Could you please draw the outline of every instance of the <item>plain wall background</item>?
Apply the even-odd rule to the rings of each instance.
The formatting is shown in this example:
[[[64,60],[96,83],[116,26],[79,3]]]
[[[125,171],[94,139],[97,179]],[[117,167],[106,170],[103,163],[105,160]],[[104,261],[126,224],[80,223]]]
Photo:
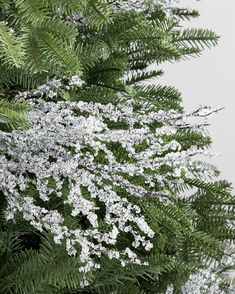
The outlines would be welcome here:
[[[193,0],[183,0],[179,3],[184,7],[195,8],[201,13],[200,17],[184,24],[185,27],[198,27],[211,29],[221,36],[218,46],[209,50],[204,51],[201,57],[195,58],[191,58],[187,61],[181,61],[178,63],[166,63],[159,67],[165,71],[165,75],[157,81],[161,84],[172,85],[179,89],[182,93],[184,107],[189,111],[195,109],[201,105],[209,105],[216,108],[225,107],[225,109],[217,114],[212,116],[209,121],[211,125],[209,128],[210,134],[213,140],[212,150],[221,155],[212,159],[212,163],[216,164],[222,172],[221,177],[226,179],[233,183],[235,188],[235,89],[235,0],[201,0],[200,2]]]

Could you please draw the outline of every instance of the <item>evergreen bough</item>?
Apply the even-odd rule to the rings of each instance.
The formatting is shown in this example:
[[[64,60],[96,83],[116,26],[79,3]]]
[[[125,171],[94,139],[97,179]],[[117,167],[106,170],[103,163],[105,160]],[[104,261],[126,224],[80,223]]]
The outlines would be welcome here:
[[[75,102],[100,103],[103,107],[109,103],[116,107],[130,101],[135,105],[134,112],[138,112],[143,106],[154,112],[176,110],[180,116],[184,115],[180,93],[172,87],[155,85],[148,81],[164,74],[160,69],[150,71],[148,66],[154,63],[158,66],[161,62],[178,60],[200,54],[204,48],[214,46],[219,38],[211,31],[199,29],[181,30],[179,26],[181,20],[199,16],[197,12],[174,7],[167,11],[161,5],[147,6],[140,13],[138,8],[124,9],[117,3],[125,1],[68,1],[1,1],[1,41],[2,47],[0,84],[3,99],[0,105],[2,138],[19,136],[23,138],[25,133],[5,134],[14,128],[27,128],[31,126],[26,114],[29,109],[28,99],[50,100],[53,105],[64,100]],[[162,166],[156,171],[159,176],[167,179],[164,189],[169,192],[169,202],[165,203],[160,201],[159,197],[141,198],[131,195],[119,187],[115,187],[117,193],[139,207],[148,224],[155,233],[153,240],[153,249],[148,253],[139,247],[136,252],[145,265],[127,263],[124,268],[118,259],[111,259],[103,255],[93,260],[101,265],[99,270],[92,270],[86,274],[86,279],[79,271],[79,255],[69,256],[66,252],[65,244],[56,245],[48,227],[39,232],[20,213],[16,215],[14,221],[5,221],[5,212],[9,204],[5,193],[1,191],[1,215],[0,288],[3,293],[137,293],[188,293],[194,289],[193,279],[202,283],[203,268],[214,268],[218,273],[233,266],[233,259],[224,264],[224,256],[233,257],[233,251],[228,248],[234,239],[234,198],[230,183],[216,179],[220,172],[215,167],[200,161],[194,161],[191,167],[193,174],[190,178],[184,171],[171,170],[167,164]],[[195,146],[204,152],[210,146],[211,140],[207,134],[199,132],[197,128],[202,128],[208,123],[202,122],[195,129],[183,123],[178,125],[177,132],[161,136],[163,143],[167,144],[174,140],[181,144],[181,150],[185,151]],[[52,194],[49,202],[44,201],[47,208],[62,211],[69,225],[84,228],[90,224],[81,216],[72,219],[57,194]],[[34,203],[43,204],[34,185],[24,191],[24,197],[32,197]],[[119,150],[115,154],[117,160],[131,161],[122,148],[109,144],[108,149],[112,151]],[[126,175],[126,180],[137,186],[146,188],[142,178],[134,174],[130,177]],[[11,162],[15,155],[8,152],[6,141],[2,140],[2,157]],[[130,243],[130,238],[121,236],[115,250],[121,250]],[[109,121],[109,128],[115,130],[125,130],[125,124],[120,120],[117,125]],[[149,125],[151,131],[159,130],[162,126],[157,120]],[[193,113],[208,116],[212,111],[208,107]],[[226,285],[218,278],[220,286],[216,285],[219,294]],[[139,153],[148,146],[144,142],[136,147]],[[104,155],[99,153],[98,162],[106,164]],[[162,186],[154,186],[151,192],[160,193]],[[62,192],[66,196],[70,187],[65,185]],[[55,189],[55,183],[52,178],[48,188]],[[179,180],[175,182],[171,172],[176,172]],[[34,175],[29,173],[24,176],[34,181]],[[211,179],[202,177],[205,171],[211,175]],[[167,150],[157,157],[164,158],[170,150]],[[0,169],[0,175],[5,182],[4,171]],[[209,289],[200,284],[202,291]],[[77,116],[87,115],[78,111]],[[52,164],[57,158],[50,158]],[[34,89],[46,82],[45,86]],[[84,154],[93,150],[83,150]],[[204,283],[211,283],[208,278]],[[5,166],[1,161],[0,168]],[[15,95],[20,102],[14,100]]]

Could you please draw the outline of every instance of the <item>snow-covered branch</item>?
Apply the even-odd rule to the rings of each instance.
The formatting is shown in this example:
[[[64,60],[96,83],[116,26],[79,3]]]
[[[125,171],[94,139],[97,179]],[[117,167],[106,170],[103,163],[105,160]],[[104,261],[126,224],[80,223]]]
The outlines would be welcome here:
[[[111,258],[119,258],[123,263],[128,262],[141,263],[133,249],[141,246],[148,250],[152,248],[151,239],[155,234],[147,223],[138,206],[131,202],[129,196],[140,197],[157,197],[164,203],[170,203],[170,190],[176,185],[182,183],[182,173],[188,177],[193,177],[195,169],[205,175],[204,168],[194,162],[194,156],[207,153],[193,146],[187,150],[182,150],[180,143],[175,140],[165,140],[183,126],[189,127],[189,116],[178,113],[172,110],[167,112],[161,111],[156,112],[145,106],[136,112],[131,103],[118,105],[80,102],[76,103],[58,102],[47,102],[37,99],[28,101],[32,107],[30,117],[33,127],[25,132],[0,133],[0,147],[2,151],[0,158],[0,190],[7,196],[8,205],[6,213],[6,219],[12,219],[17,212],[21,212],[24,218],[39,230],[46,229],[52,232],[56,243],[66,241],[68,254],[76,254],[78,249],[80,253],[81,271],[88,271],[95,266],[100,266],[93,263],[92,256],[105,253]],[[85,218],[88,224],[85,229],[81,226],[73,227],[63,212],[56,209],[50,211],[45,207],[52,197],[57,197],[64,207],[70,207],[71,219],[77,220],[81,217]],[[129,247],[119,252],[111,246],[116,244],[120,234],[131,234],[133,239]],[[168,172],[164,173],[160,172],[161,166],[168,166]],[[154,131],[152,126],[154,122],[160,124]],[[134,181],[134,177],[140,179],[139,184]],[[197,131],[204,132],[200,126]],[[211,171],[207,170],[206,174],[210,175]],[[102,228],[106,227],[105,233]]]

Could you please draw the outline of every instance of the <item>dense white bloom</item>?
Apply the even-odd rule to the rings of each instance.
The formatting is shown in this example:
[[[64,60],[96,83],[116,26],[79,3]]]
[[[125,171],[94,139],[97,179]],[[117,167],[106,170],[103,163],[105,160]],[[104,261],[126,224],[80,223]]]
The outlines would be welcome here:
[[[225,289],[221,288],[221,283],[222,285],[223,281],[222,277],[217,275],[216,273],[209,269],[207,270],[201,270],[199,271],[195,274],[190,276],[190,277],[186,284],[182,287],[181,292],[183,294],[233,294],[234,292],[234,288],[228,285],[223,288]],[[170,285],[165,293],[166,294],[173,294],[174,292],[174,287]]]
[[[235,260],[235,252],[233,247],[228,246],[224,251],[224,254],[220,260],[204,269],[199,270],[197,273],[191,275],[186,283],[181,290],[183,294],[235,294],[235,289],[233,285],[229,283],[229,279],[226,280],[226,275],[229,276],[229,271],[224,273],[223,272],[224,268],[230,269],[228,267],[234,268]],[[166,294],[174,294],[174,286],[170,285],[165,293]]]
[[[0,133],[0,147],[3,152],[0,156],[0,190],[7,196],[8,206],[6,212],[6,218],[11,220],[18,211],[38,230],[47,229],[53,234],[56,243],[65,242],[68,254],[76,254],[78,250],[81,264],[80,271],[85,272],[98,265],[94,264],[92,256],[104,253],[111,258],[118,258],[125,264],[126,262],[141,263],[133,249],[142,246],[147,250],[151,250],[154,233],[141,213],[141,209],[130,201],[129,196],[142,197],[157,197],[165,203],[170,203],[169,189],[182,182],[181,174],[185,173],[193,178],[195,172],[205,169],[193,161],[193,156],[206,153],[193,146],[187,150],[182,150],[180,143],[175,140],[163,141],[183,127],[188,128],[190,116],[184,116],[174,111],[163,111],[155,112],[145,107],[137,112],[133,108],[131,104],[124,104],[118,105],[80,102],[76,103],[58,102],[46,102],[40,99],[28,101],[32,107],[30,117],[33,127],[25,132]],[[69,207],[70,217],[78,226],[71,226],[67,215],[58,209],[47,210],[47,204],[52,197],[56,197],[64,207]],[[115,245],[121,233],[131,235],[130,246],[120,252],[115,251]],[[154,132],[149,124],[157,121],[163,125]],[[163,174],[158,170],[163,166],[169,166],[169,171]],[[125,127],[110,127],[110,123],[123,123]],[[133,176],[141,177],[141,183],[137,184],[132,181]],[[82,218],[88,224],[84,227],[78,220]],[[60,87],[60,81],[54,80],[55,87]],[[137,146],[148,143],[145,147],[138,150]],[[202,132],[203,121],[197,131]],[[34,193],[26,192],[33,189]]]

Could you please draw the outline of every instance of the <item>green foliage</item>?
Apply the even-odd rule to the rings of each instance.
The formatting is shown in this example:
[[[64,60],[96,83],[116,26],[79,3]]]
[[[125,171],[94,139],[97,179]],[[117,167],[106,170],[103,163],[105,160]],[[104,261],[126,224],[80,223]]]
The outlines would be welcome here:
[[[27,113],[29,109],[29,106],[25,103],[23,103],[15,101],[9,102],[2,99],[1,101],[0,99],[0,123],[3,129],[7,130],[19,128],[21,129],[25,129],[29,127],[30,126],[30,122],[27,116]]]
[[[180,106],[181,100],[181,93],[177,90],[174,88],[170,86],[164,86],[151,84],[149,85],[139,85],[135,86],[136,92],[136,97],[141,100],[144,101],[148,102],[156,107],[156,109],[167,109],[165,110],[173,109],[181,111],[182,109],[181,104]]]
[[[125,85],[132,86],[138,84],[137,89],[138,94],[136,96],[143,100],[151,101],[157,107],[167,109],[172,108],[182,110],[180,93],[171,87],[151,86],[142,88],[141,82],[148,82],[154,78],[159,77],[164,73],[156,66],[165,61],[173,61],[183,59],[192,56],[199,55],[204,46],[211,47],[217,44],[218,37],[214,32],[202,29],[190,29],[182,30],[180,27],[180,15],[190,18],[197,15],[195,11],[182,10],[174,11],[175,16],[179,14],[177,17],[169,18],[159,6],[156,6],[154,10],[150,12],[147,10],[140,13],[133,10],[118,12],[112,15],[112,22],[107,22],[106,26],[101,29],[88,26],[82,26],[78,27],[79,33],[76,44],[78,54],[82,56],[83,78],[89,86],[94,85],[118,91],[128,92]],[[151,70],[148,66],[154,64],[157,69]],[[78,89],[77,96],[79,100],[80,94]]]
[[[185,150],[192,146],[197,146],[198,148],[205,149],[209,147],[211,143],[211,138],[207,136],[203,136],[203,135],[195,131],[193,131],[189,129],[182,129],[175,134],[168,137],[169,140],[173,140],[174,139],[181,144],[183,150]]]
[[[11,2],[7,9],[2,9],[2,14],[8,22],[8,26],[6,30],[12,30],[15,35],[15,41],[5,37],[5,45],[9,52],[7,56],[12,57],[14,62],[5,63],[5,65],[13,65],[29,71],[33,73],[35,72],[50,71],[56,66],[60,68],[60,69],[64,67],[67,71],[77,72],[78,68],[78,59],[75,55],[73,46],[75,41],[76,33],[75,27],[61,18],[58,12],[52,10],[53,5],[42,1],[32,0],[34,1],[22,0],[11,1]],[[73,66],[67,61],[69,54],[75,58]],[[16,52],[20,52],[20,56],[24,57],[20,59],[20,63],[16,58],[17,56]],[[42,67],[41,62],[44,62],[44,67]],[[59,5],[58,0],[56,5]]]
[[[1,19],[0,28],[0,90],[3,97],[7,99],[12,100],[17,92],[26,89],[32,89],[45,82],[53,76],[62,76],[70,74],[80,74],[84,63],[84,58],[91,65],[93,55],[95,60],[103,48],[97,45],[89,49],[75,43],[78,35],[78,30],[75,25],[68,21],[68,17],[79,12],[84,18],[90,28],[96,29],[100,29],[108,23],[111,17],[113,6],[105,1],[95,1],[91,0],[75,1],[54,0],[50,1],[44,0],[40,1],[36,0],[6,0],[0,2],[0,15]],[[1,102],[1,123],[3,122],[12,128],[18,127],[25,128],[29,125],[26,115],[26,106],[19,107],[20,103],[6,102]]]
[[[184,19],[191,20],[191,18],[196,18],[200,16],[199,12],[196,10],[191,10],[179,8],[173,8],[172,12],[175,16],[181,18],[179,19]]]
[[[118,261],[114,260],[110,260],[106,258],[101,258],[101,270],[94,273],[90,284],[88,288],[87,286],[88,293],[95,293],[99,294],[112,293],[125,294],[128,288],[128,293],[146,293],[140,287],[140,281],[155,281],[152,277],[156,278],[160,276],[164,273],[172,271],[176,268],[176,263],[168,257],[158,254],[160,255],[151,255],[147,258],[148,264],[144,266],[136,265],[127,265],[123,268]]]
[[[90,25],[95,28],[102,28],[111,16],[112,9],[113,5],[108,5],[103,1],[94,1],[90,0],[76,1],[66,1],[62,0],[42,1],[35,0],[31,1],[27,0],[17,0],[15,1],[1,1],[1,18],[3,21],[0,27],[0,35],[1,53],[0,60],[4,61],[4,65],[10,67],[19,67],[23,70],[33,73],[47,72],[49,77],[55,74],[62,75],[66,72],[77,73],[81,71],[80,58],[76,53],[75,44],[76,38],[78,34],[76,26],[66,19],[74,13],[80,12]]]
[[[179,31],[174,36],[173,40],[184,47],[188,48],[188,44],[197,47],[195,48],[204,49],[205,47],[210,48],[216,45],[218,40],[218,36],[213,32],[209,30],[205,29],[185,29],[187,30]]]
[[[0,59],[3,65],[8,64],[11,68],[12,66],[19,67],[23,62],[24,52],[21,40],[15,36],[14,35],[10,28],[7,27],[4,23],[0,23]]]
[[[127,79],[126,84],[128,85],[137,84],[135,83],[146,81],[144,80],[149,80],[153,78],[159,77],[163,75],[163,71],[161,70],[154,70],[147,72],[140,71],[134,70],[132,72],[131,70],[129,74],[132,75]]]
[[[67,291],[80,288],[80,284],[82,280],[81,275],[78,270],[77,257],[69,257],[62,246],[55,246],[53,241],[49,235],[45,233],[41,238],[40,248],[38,250],[28,249],[24,249],[22,245],[19,242],[15,243],[14,237],[8,236],[10,244],[8,246],[8,252],[4,251],[4,247],[1,247],[1,263],[2,265],[0,271],[0,293],[22,293],[26,294],[37,293],[56,293],[54,292],[47,292],[51,289],[59,289],[63,294]],[[6,241],[3,237],[0,241],[4,244]],[[23,239],[26,235],[22,235]],[[21,251],[19,249],[21,245]],[[46,288],[48,290],[44,292]]]
[[[116,103],[121,101],[120,92],[125,99],[133,98],[138,103],[147,102],[157,109],[174,109],[183,113],[180,92],[173,87],[151,84],[149,80],[159,77],[164,73],[157,66],[164,61],[174,61],[200,54],[202,49],[216,45],[218,38],[216,34],[208,30],[200,29],[180,29],[180,20],[199,16],[197,12],[177,9],[173,10],[174,17],[170,18],[158,6],[152,11],[137,12],[133,10],[114,13],[111,1],[78,0],[5,0],[0,2],[0,16],[3,21],[8,20],[8,24],[0,22],[0,87],[3,98],[0,102],[0,121],[2,130],[7,131],[17,128],[24,129],[31,125],[27,117],[28,104],[12,101],[17,91],[36,87],[54,76],[59,77],[70,74],[80,74],[85,82],[84,86],[69,92],[62,90],[58,92],[58,99],[90,101],[104,103]],[[0,293],[20,293],[24,294],[39,293],[92,293],[96,294],[119,293],[147,294],[164,292],[169,284],[175,284],[177,291],[186,282],[190,274],[220,258],[225,242],[235,240],[235,232],[229,221],[234,221],[235,200],[228,182],[203,182],[195,169],[195,179],[184,178],[186,184],[170,189],[169,204],[163,204],[157,199],[137,199],[133,197],[132,201],[140,206],[144,215],[155,232],[154,247],[149,254],[138,249],[143,261],[148,261],[149,265],[128,265],[124,267],[116,260],[109,260],[106,256],[101,256],[101,269],[91,272],[87,277],[90,286],[81,288],[82,277],[78,269],[78,256],[72,257],[68,256],[63,245],[55,245],[51,237],[47,232],[41,233],[36,232],[18,216],[15,224],[4,220],[5,199],[0,192]],[[210,138],[186,129],[164,139],[169,141],[174,139],[181,143],[183,150],[193,146],[200,148],[207,148],[211,142]],[[61,209],[63,198],[69,192],[66,182],[62,189],[63,195],[60,199],[54,194],[45,206],[51,209]],[[84,17],[85,24],[77,27],[67,21],[67,17],[78,12]],[[63,214],[65,221],[72,226],[83,225],[83,220],[70,218],[65,208]],[[118,160],[131,160],[119,146],[112,146]],[[35,201],[40,201],[34,187],[28,187],[25,195],[33,195]],[[131,181],[137,185],[145,185],[140,177],[133,177]],[[121,248],[123,243],[131,241],[122,239],[117,245],[117,249]],[[117,191],[125,197],[132,197],[124,194],[120,187],[116,187]],[[99,153],[96,159],[101,162],[106,159]],[[151,71],[148,66],[154,63],[157,69]],[[217,168],[211,167],[216,177],[219,173]],[[157,170],[156,173],[163,174],[165,170]],[[109,127],[118,128],[118,124]],[[205,170],[210,166],[205,164]]]
[[[1,4],[0,14],[2,20],[0,34],[0,44],[2,48],[0,58],[0,86],[3,95],[8,99],[13,89],[20,91],[36,87],[54,76],[61,77],[68,74],[80,74],[86,83],[88,90],[83,89],[71,96],[73,100],[77,97],[89,101],[90,89],[104,88],[103,92],[111,93],[120,91],[130,95],[128,86],[157,77],[162,76],[162,71],[158,69],[151,71],[147,66],[153,63],[159,64],[164,61],[173,61],[200,53],[203,46],[211,47],[216,44],[218,38],[213,32],[201,29],[180,30],[180,19],[195,17],[196,11],[181,10],[177,9],[172,12],[176,16],[170,19],[158,5],[151,12],[147,9],[140,13],[134,10],[114,12],[114,4],[109,1],[96,1],[90,0],[76,1],[54,0],[50,1],[46,0],[41,1],[35,0],[3,0]],[[159,86],[154,89],[136,89],[140,92],[135,96],[153,103],[156,107],[181,109],[180,102],[180,94],[172,88]],[[79,12],[84,20],[84,24],[76,27],[73,23],[68,21],[68,17]],[[107,94],[104,99],[98,94],[100,101],[105,102]],[[123,77],[128,77],[126,81]]]
[[[231,192],[231,184],[225,181],[221,181],[206,183],[200,180],[201,179],[195,180],[187,179],[186,181],[188,184],[198,188],[198,190],[190,199],[191,204],[197,215],[195,220],[198,227],[202,230],[214,236],[220,240],[226,240],[230,242],[234,241],[235,235],[235,231],[231,223],[234,219],[235,203],[235,199]]]

